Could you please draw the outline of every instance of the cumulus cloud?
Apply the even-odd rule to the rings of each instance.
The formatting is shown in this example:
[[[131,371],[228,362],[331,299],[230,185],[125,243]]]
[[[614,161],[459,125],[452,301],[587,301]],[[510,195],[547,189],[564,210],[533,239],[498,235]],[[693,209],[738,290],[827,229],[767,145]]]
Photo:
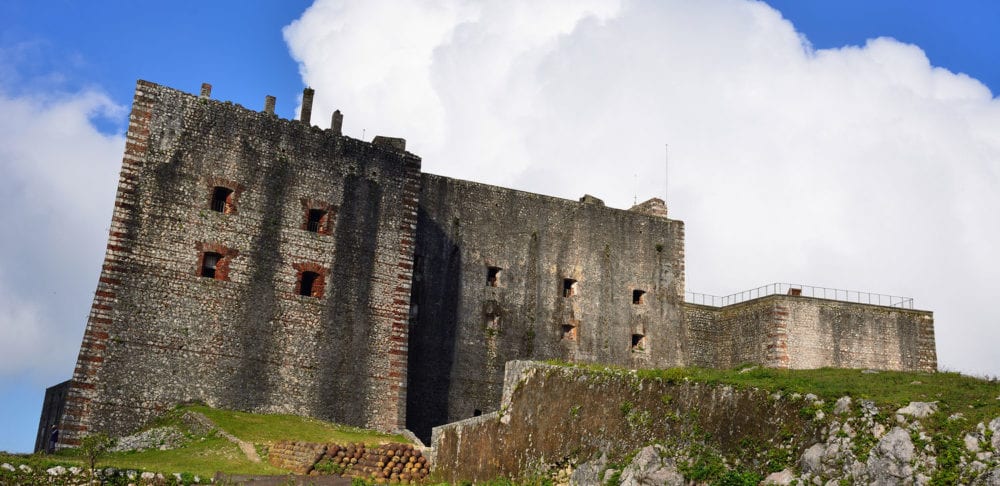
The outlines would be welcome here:
[[[345,112],[345,133],[357,137],[379,134],[406,137],[427,171],[570,198],[591,192],[617,208],[664,193],[664,144],[669,144],[669,203],[672,217],[687,221],[688,289],[723,294],[769,282],[788,281],[914,296],[918,308],[934,310],[941,367],[1000,375],[1000,356],[990,344],[1000,342],[1000,314],[990,303],[1000,291],[1000,269],[993,246],[1000,238],[1000,139],[1000,102],[977,80],[932,65],[920,47],[881,37],[861,45],[816,51],[791,23],[764,3],[740,0],[674,1],[510,2],[427,1],[387,2],[319,0],[284,31],[305,82],[317,89],[315,113]]]
[[[124,115],[124,108],[113,103],[103,94],[91,91],[75,93],[22,93],[12,97],[0,90],[0,184],[5,210],[0,213],[0,255],[5,255],[0,264],[0,378],[20,376],[48,385],[68,378],[77,354],[92,295],[79,289],[94,289],[99,272],[117,180],[117,173],[124,141],[122,136],[102,134],[94,126],[93,119],[103,117],[118,119]]]

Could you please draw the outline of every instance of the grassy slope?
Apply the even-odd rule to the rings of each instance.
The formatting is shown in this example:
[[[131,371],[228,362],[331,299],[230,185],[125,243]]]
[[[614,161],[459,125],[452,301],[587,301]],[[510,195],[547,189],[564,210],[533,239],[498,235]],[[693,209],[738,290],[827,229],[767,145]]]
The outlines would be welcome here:
[[[338,425],[313,419],[289,415],[265,415],[214,409],[204,406],[196,405],[177,408],[156,421],[151,427],[174,425],[187,432],[179,417],[188,410],[205,414],[222,429],[239,438],[256,444],[259,450],[281,440],[346,443],[354,442],[375,443],[408,441],[400,436],[382,434],[374,431]],[[100,466],[168,473],[185,472],[208,478],[218,471],[234,474],[286,474],[287,471],[270,466],[265,456],[262,463],[251,463],[236,445],[213,433],[206,436],[189,435],[190,441],[182,447],[173,450],[111,453],[102,457],[99,462]],[[86,460],[77,449],[63,449],[53,456],[33,456],[29,463],[36,467],[47,468],[58,464],[83,466]],[[0,462],[25,463],[23,458],[14,458],[0,453]]]
[[[876,373],[864,373],[860,370],[827,368],[812,370],[783,370],[746,366],[731,370],[692,368],[679,368],[635,371],[638,377],[643,378],[731,385],[737,387],[750,387],[786,393],[815,394],[829,404],[843,396],[874,401],[883,413],[889,414],[913,401],[938,402],[939,412],[924,424],[933,428],[947,428],[953,430],[972,427],[1000,416],[1000,381],[975,378],[951,372],[934,373],[881,371]],[[965,420],[947,421],[948,416],[960,412]],[[600,372],[611,369],[603,366],[579,365]]]

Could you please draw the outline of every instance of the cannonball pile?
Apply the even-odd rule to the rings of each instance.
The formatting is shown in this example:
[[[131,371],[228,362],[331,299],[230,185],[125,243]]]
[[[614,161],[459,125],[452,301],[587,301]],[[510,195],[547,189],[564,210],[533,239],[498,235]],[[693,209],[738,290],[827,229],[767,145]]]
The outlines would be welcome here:
[[[418,484],[428,476],[430,465],[420,450],[416,450],[412,445],[391,443],[374,446],[367,446],[361,443],[345,445],[330,444],[321,461],[328,461],[344,470],[341,476],[359,478],[379,484]]]

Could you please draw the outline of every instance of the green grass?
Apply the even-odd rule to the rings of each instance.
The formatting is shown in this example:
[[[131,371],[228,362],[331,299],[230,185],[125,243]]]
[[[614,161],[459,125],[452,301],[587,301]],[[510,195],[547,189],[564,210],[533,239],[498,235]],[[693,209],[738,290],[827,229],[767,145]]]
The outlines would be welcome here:
[[[371,444],[390,442],[409,443],[409,441],[401,436],[380,433],[370,430],[340,425],[309,418],[291,415],[273,414],[256,414],[216,409],[200,405],[193,405],[182,409],[202,413],[224,430],[243,440],[259,444],[270,444],[282,440],[294,440],[312,442],[322,442],[345,443],[360,442]]]
[[[729,370],[686,368],[638,370],[634,374],[640,379],[656,379],[681,383],[688,381],[711,384],[723,384],[741,388],[757,388],[773,392],[806,394],[811,393],[829,402],[844,396],[853,397],[856,407],[859,399],[873,400],[883,413],[892,413],[912,401],[939,402],[939,411],[930,422],[932,427],[949,427],[946,419],[951,414],[961,412],[965,420],[952,422],[966,427],[1000,416],[1000,381],[971,377],[952,372],[907,372],[885,371],[867,374],[860,370],[827,368],[811,370],[783,370],[758,367],[744,373],[739,372],[743,367]],[[551,362],[556,365],[579,367],[598,372],[622,373],[627,370],[595,365],[581,365]]]
[[[257,414],[215,409],[201,405],[189,405],[172,410],[152,423],[149,427],[175,426],[186,432],[190,440],[182,447],[163,451],[155,449],[138,452],[121,452],[104,454],[98,461],[99,467],[170,473],[190,473],[207,479],[219,471],[229,474],[254,474],[281,475],[289,472],[269,465],[265,454],[261,463],[252,463],[236,445],[214,432],[201,436],[191,434],[180,419],[185,411],[199,412],[211,419],[221,429],[245,441],[252,442],[260,448],[282,440],[343,443],[362,442],[368,444],[391,442],[409,442],[401,436],[384,434],[375,431],[339,425],[313,419],[289,415],[269,414]],[[86,459],[78,449],[63,449],[52,455],[18,456],[0,453],[0,461],[15,464],[27,464],[36,469],[46,469],[56,465],[85,467]]]

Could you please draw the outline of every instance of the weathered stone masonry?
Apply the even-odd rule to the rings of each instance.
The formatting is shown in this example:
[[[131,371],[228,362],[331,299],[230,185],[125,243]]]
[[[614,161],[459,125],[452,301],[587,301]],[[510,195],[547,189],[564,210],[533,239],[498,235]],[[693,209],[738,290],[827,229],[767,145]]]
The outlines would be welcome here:
[[[934,323],[929,312],[782,295],[769,296],[720,308],[685,303],[684,222],[668,219],[665,202],[654,198],[627,211],[609,208],[592,195],[573,201],[421,173],[419,157],[405,151],[405,140],[378,136],[368,143],[341,135],[343,116],[335,111],[331,130],[310,126],[311,106],[305,96],[302,121],[277,119],[269,96],[262,113],[210,99],[211,87],[205,84],[199,97],[140,80],[136,89],[105,260],[61,419],[64,446],[93,431],[126,434],[168,407],[187,400],[249,411],[293,413],[385,430],[407,427],[426,439],[434,426],[498,409],[505,362],[516,359],[557,359],[637,368],[694,365],[724,368],[748,362],[783,368],[846,367],[935,370]]]
[[[394,148],[360,142],[313,127],[140,81],[137,87],[107,253],[62,424],[68,444],[92,429],[124,434],[174,403],[196,400],[216,406],[259,411],[296,413],[381,429],[401,428],[405,423],[407,321],[419,184],[419,158]],[[309,208],[323,208],[329,220],[324,231],[309,231],[306,220]],[[212,207],[212,192],[217,186],[234,189],[221,212]],[[315,274],[311,295],[300,295],[305,273]],[[213,277],[205,277],[206,258],[213,261]]]

